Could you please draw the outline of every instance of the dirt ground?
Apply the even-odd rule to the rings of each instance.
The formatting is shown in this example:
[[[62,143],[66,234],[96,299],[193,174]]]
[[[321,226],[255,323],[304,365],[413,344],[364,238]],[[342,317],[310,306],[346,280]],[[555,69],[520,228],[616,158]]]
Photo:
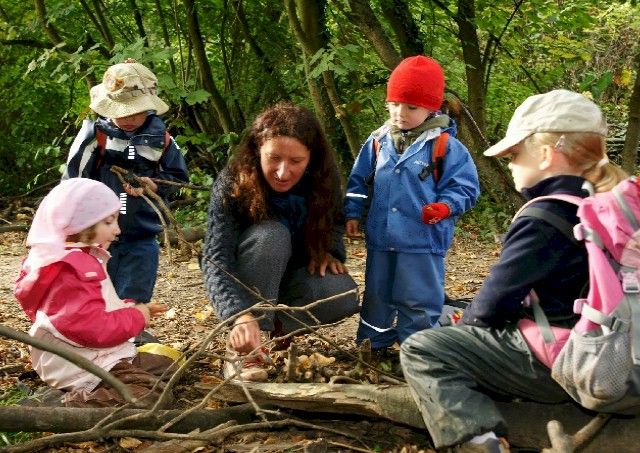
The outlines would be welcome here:
[[[303,451],[302,444],[307,446],[321,438],[328,439],[328,451],[403,451],[407,452],[428,451],[429,440],[424,433],[384,421],[347,417],[324,416],[296,413],[296,416],[312,422],[345,430],[363,439],[363,443],[355,443],[354,439],[312,430],[284,429],[229,438],[226,444],[204,448],[197,451]],[[154,298],[173,307],[169,314],[154,321],[150,330],[164,343],[181,350],[200,342],[218,322],[205,295],[197,259],[193,258],[188,262],[170,263],[164,250]],[[491,264],[497,259],[499,247],[494,243],[481,242],[472,232],[459,231],[447,258],[446,291],[451,298],[470,298],[477,291]],[[26,252],[23,233],[0,233],[0,324],[26,332],[31,325],[12,295],[13,283],[21,260]],[[336,357],[334,368],[344,370],[354,367],[340,351],[358,354],[354,339],[358,319],[356,315],[337,325],[319,331],[335,344],[331,344],[313,335],[296,337],[294,341],[303,355],[318,352],[327,358]],[[17,386],[33,388],[43,385],[30,374],[27,346],[0,337],[0,395]],[[187,408],[203,396],[196,388],[196,383],[214,380],[222,376],[222,363],[220,359],[204,356],[176,388],[179,406]],[[50,451],[140,451],[149,441],[126,443],[119,441],[106,441],[102,443],[90,442],[56,449]],[[349,270],[362,291],[366,253],[362,240],[347,241]],[[285,353],[274,354],[275,366],[271,371],[272,381],[283,381]],[[208,349],[213,353],[223,353],[226,336],[225,330]],[[375,381],[379,376],[366,373],[360,377],[363,383]],[[381,365],[382,369],[392,370],[396,364],[393,357]]]

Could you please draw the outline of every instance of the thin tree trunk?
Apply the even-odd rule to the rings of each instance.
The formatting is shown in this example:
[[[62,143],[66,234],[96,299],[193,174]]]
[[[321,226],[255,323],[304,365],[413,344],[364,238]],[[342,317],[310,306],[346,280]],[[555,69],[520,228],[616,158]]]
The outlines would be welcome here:
[[[220,27],[220,47],[228,92],[233,94],[235,91],[233,76],[231,70],[231,63],[228,58],[226,38],[226,32],[228,20],[227,19],[228,5],[227,0],[224,0],[224,5],[222,13],[222,19]],[[246,120],[238,99],[237,96],[232,96],[232,100],[234,108],[233,115],[235,122],[239,129],[243,129],[245,125]],[[239,33],[232,32],[231,37],[234,41],[239,35]]]
[[[143,38],[145,47],[149,46],[147,35],[144,26],[141,13],[139,8],[135,0],[129,0],[130,7],[131,7],[138,32],[139,37]]]
[[[424,45],[417,25],[409,9],[409,6],[405,0],[382,0],[381,5],[384,15],[387,19],[397,38],[402,56],[407,57],[424,53]]]
[[[479,128],[484,132],[485,126],[485,108],[484,69],[475,20],[475,4],[474,0],[458,0],[458,13],[455,18],[458,25],[458,36],[462,48],[466,74],[469,108]]]
[[[104,30],[102,25],[85,0],[79,0],[82,7],[88,17],[101,36],[108,49],[110,49],[113,47],[113,43],[109,34]]]
[[[193,47],[195,59],[199,70],[204,88],[211,94],[211,104],[214,110],[213,113],[226,134],[235,130],[231,116],[224,99],[216,87],[211,68],[207,56],[199,25],[197,11],[193,0],[182,0],[186,10],[187,23],[191,42]]]
[[[624,146],[622,153],[622,168],[630,174],[635,174],[637,162],[637,158],[640,135],[640,50],[636,56],[636,76],[633,90],[628,107],[629,113],[629,117]]]
[[[169,34],[163,9],[160,3],[160,0],[154,0],[156,9],[158,16],[163,38],[164,45],[168,48],[171,47],[171,43]],[[169,60],[170,67],[174,80],[176,76],[176,69],[175,64],[172,56]]]
[[[373,48],[380,58],[383,64],[390,70],[395,68],[402,58],[393,45],[376,15],[371,8],[369,1],[365,0],[348,0],[348,2],[351,12],[347,13],[351,21],[355,23],[363,34],[371,44]]]
[[[114,40],[107,22],[103,13],[103,6],[99,0],[92,0],[93,5],[96,13],[97,20],[99,24],[98,28],[109,50],[111,50],[115,44]]]
[[[261,64],[260,66],[273,82],[276,91],[281,99],[288,99],[290,96],[283,84],[281,79],[278,77],[274,62],[267,55],[251,33],[244,9],[242,0],[232,0],[238,22],[245,38],[252,50],[256,55]]]
[[[322,112],[324,123],[330,136],[337,135],[339,129],[334,123],[334,118],[337,118],[341,126],[349,153],[345,153],[343,147],[338,145],[337,150],[344,163],[348,165],[357,155],[360,144],[347,112],[342,108],[342,102],[337,91],[333,74],[328,71],[322,72],[322,81],[325,90],[324,94],[318,85],[314,86],[317,82],[311,79],[309,72],[309,65],[308,60],[326,44],[326,30],[324,26],[324,15],[323,6],[316,0],[284,0],[287,11],[291,28],[303,49],[303,56],[309,87],[317,109]]]

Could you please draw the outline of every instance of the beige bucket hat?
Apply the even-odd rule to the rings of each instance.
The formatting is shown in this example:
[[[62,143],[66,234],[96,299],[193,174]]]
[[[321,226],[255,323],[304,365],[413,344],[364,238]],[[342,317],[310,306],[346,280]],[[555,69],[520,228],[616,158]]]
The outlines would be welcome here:
[[[169,109],[168,105],[157,96],[158,90],[158,79],[146,66],[129,59],[127,62],[114,65],[108,68],[103,77],[102,83],[91,88],[90,93],[91,100],[90,108],[101,116],[109,118],[120,118],[147,111],[154,111],[159,115],[164,113]]]
[[[563,89],[559,89],[542,94],[531,96],[524,101],[515,111],[509,123],[505,137],[484,152],[484,156],[497,157],[510,153],[513,147],[532,134],[542,132],[560,133],[567,132],[589,132],[599,134],[603,136],[607,136],[607,123],[601,110],[594,102],[582,94]]]

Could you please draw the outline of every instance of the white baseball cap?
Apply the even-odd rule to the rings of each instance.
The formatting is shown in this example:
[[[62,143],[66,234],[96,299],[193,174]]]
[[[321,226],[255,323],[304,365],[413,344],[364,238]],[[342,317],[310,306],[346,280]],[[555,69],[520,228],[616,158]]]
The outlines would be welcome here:
[[[516,109],[509,123],[505,137],[484,152],[484,156],[497,157],[510,153],[513,147],[532,134],[542,132],[560,133],[569,132],[589,132],[599,134],[603,136],[607,136],[607,125],[603,114],[599,107],[591,100],[582,94],[563,89],[559,89],[542,94],[530,96]]]

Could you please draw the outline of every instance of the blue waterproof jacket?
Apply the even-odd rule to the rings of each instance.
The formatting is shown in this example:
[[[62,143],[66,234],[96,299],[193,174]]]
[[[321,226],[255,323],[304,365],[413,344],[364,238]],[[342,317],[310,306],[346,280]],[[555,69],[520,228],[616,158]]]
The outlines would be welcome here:
[[[369,192],[366,179],[375,170],[372,198],[366,222],[366,240],[367,248],[380,251],[392,251],[408,253],[430,253],[444,256],[451,244],[456,218],[475,205],[480,192],[476,167],[466,147],[455,138],[456,132],[455,124],[452,119],[445,130],[438,127],[426,131],[401,154],[397,154],[387,124],[371,134],[360,150],[348,181],[344,209],[346,219],[361,219]],[[432,162],[432,152],[437,137],[444,131],[450,133],[441,178],[436,186],[432,175],[422,181],[419,176],[421,171]],[[451,211],[451,216],[433,225],[423,223],[421,218],[423,206],[435,202],[447,203]],[[380,147],[376,160],[373,141],[379,141]]]
[[[75,177],[84,177],[94,179],[104,183],[120,196],[122,207],[119,218],[119,225],[121,229],[120,240],[136,240],[152,236],[163,230],[157,212],[141,197],[127,196],[117,175],[109,170],[112,164],[131,171],[138,176],[144,176],[178,182],[188,182],[189,178],[185,160],[175,141],[172,137],[165,151],[165,123],[155,114],[150,114],[143,125],[131,134],[120,129],[107,119],[100,118],[96,121],[85,120],[71,147],[63,179]],[[158,195],[165,200],[177,190],[175,186],[158,184]],[[106,135],[105,151],[103,155],[99,152],[95,129],[101,129]]]

